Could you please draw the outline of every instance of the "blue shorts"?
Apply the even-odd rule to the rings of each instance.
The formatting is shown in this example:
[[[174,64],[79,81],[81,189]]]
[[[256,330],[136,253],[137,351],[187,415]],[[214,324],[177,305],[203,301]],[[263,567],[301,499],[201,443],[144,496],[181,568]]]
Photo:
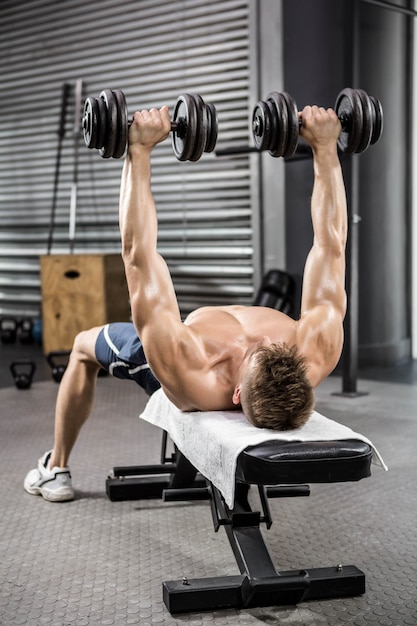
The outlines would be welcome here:
[[[126,379],[134,381],[145,390],[148,395],[152,395],[156,390],[160,388],[160,384],[150,369],[145,356],[142,344],[132,323],[121,322],[106,325],[100,332],[97,339],[95,347],[95,354],[97,359],[101,366],[113,376],[122,379]]]

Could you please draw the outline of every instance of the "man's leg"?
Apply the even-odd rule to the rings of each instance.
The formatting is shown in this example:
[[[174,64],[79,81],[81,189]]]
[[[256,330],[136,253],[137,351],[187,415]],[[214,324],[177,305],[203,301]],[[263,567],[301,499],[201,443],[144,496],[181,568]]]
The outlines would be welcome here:
[[[38,467],[30,471],[25,478],[24,487],[27,492],[33,495],[40,495],[46,500],[55,502],[72,500],[74,496],[70,472],[67,465],[69,456],[82,427],[90,414],[92,408],[97,377],[100,366],[95,355],[95,344],[102,327],[98,327],[90,330],[81,332],[75,339],[68,365],[59,387],[55,413],[54,447],[52,451],[45,453],[38,463]]]
[[[67,368],[60,384],[56,404],[55,419],[54,445],[50,459],[50,467],[58,467],[63,468],[68,465],[69,456],[83,425],[89,416],[92,409],[98,372],[100,367],[95,355],[95,346],[98,335],[103,327],[99,327],[79,333],[75,339]]]
[[[34,495],[41,495],[45,499],[51,501],[63,501],[73,499],[74,495],[68,463],[69,456],[83,425],[89,416],[92,408],[98,371],[103,368],[115,377],[134,381],[150,396],[161,386],[150,369],[139,338],[132,323],[121,322],[98,327],[80,333],[76,337],[67,368],[60,384],[56,406],[54,447],[52,451],[45,453],[38,463],[38,467],[28,473],[24,482],[24,487],[27,492]]]

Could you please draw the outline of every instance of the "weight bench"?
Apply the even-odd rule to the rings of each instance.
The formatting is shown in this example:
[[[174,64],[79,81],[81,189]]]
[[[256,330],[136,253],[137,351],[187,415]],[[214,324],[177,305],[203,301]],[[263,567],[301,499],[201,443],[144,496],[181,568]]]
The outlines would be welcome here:
[[[272,521],[267,498],[309,496],[309,484],[358,481],[371,475],[371,462],[387,469],[380,455],[369,440],[347,428],[314,412],[307,425],[301,429],[282,433],[252,427],[240,412],[183,413],[174,407],[160,390],[153,395],[141,417],[163,429],[161,464],[132,467],[115,467],[106,482],[106,491],[111,501],[161,497],[166,501],[208,499],[210,503],[215,532],[224,527],[240,571],[240,575],[170,581],[163,582],[163,600],[171,614],[195,611],[280,605],[295,605],[302,601],[359,595],[365,593],[365,574],[353,565],[345,565],[288,571],[276,571],[259,527],[263,524],[269,529]],[[261,511],[253,511],[248,500],[248,493],[251,485],[257,486]],[[221,430],[220,439],[228,440],[233,432],[234,450],[223,453],[223,445],[215,440]],[[207,458],[201,459],[201,454],[193,448],[193,439],[206,442]],[[167,458],[167,432],[175,445],[173,454]],[[213,448],[221,451],[213,460]],[[315,432],[324,435],[314,441]]]

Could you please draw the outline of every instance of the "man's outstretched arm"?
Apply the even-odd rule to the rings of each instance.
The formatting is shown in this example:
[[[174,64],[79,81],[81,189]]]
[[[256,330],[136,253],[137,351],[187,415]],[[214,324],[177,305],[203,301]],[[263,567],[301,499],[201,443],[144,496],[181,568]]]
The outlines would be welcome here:
[[[303,124],[301,134],[312,147],[314,162],[314,184],[311,202],[311,212],[314,236],[313,245],[308,255],[304,271],[300,321],[298,331],[298,346],[305,355],[310,365],[309,377],[313,385],[319,384],[334,368],[339,360],[343,344],[343,321],[346,309],[345,274],[345,253],[347,234],[347,211],[345,187],[337,151],[337,141],[340,131],[340,124],[334,111],[313,107],[306,107],[302,114]]]
[[[122,253],[130,297],[133,321],[143,344],[148,361],[156,376],[169,388],[176,385],[181,369],[182,357],[176,368],[172,367],[184,343],[184,334],[189,334],[189,330],[182,324],[176,296],[170,273],[165,261],[157,251],[157,212],[151,188],[151,152],[155,145],[166,138],[170,130],[170,119],[167,107],[157,110],[137,112],[129,132],[129,145],[122,176],[119,213],[119,218],[122,246]]]

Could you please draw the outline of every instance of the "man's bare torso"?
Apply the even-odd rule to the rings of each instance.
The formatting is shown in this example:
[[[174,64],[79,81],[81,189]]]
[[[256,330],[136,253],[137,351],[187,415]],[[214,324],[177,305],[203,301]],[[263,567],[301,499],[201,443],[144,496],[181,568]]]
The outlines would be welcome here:
[[[264,307],[249,307],[232,305],[221,307],[202,307],[189,314],[184,323],[191,329],[199,344],[199,353],[203,355],[194,371],[196,393],[190,392],[190,377],[181,398],[166,389],[167,395],[183,410],[199,409],[204,410],[227,409],[234,408],[232,401],[233,390],[236,383],[237,372],[247,352],[256,343],[267,337],[274,343],[286,343],[292,346],[295,341],[297,323],[282,312]],[[189,361],[191,370],[193,369],[192,357]]]
[[[221,352],[233,351],[233,346],[238,345],[245,351],[254,343],[268,335],[273,343],[285,342],[290,344],[294,339],[296,322],[281,312],[270,308],[261,307],[230,305],[232,306],[204,307],[197,309],[188,315],[184,323],[195,330],[203,339],[210,351],[215,344]]]

